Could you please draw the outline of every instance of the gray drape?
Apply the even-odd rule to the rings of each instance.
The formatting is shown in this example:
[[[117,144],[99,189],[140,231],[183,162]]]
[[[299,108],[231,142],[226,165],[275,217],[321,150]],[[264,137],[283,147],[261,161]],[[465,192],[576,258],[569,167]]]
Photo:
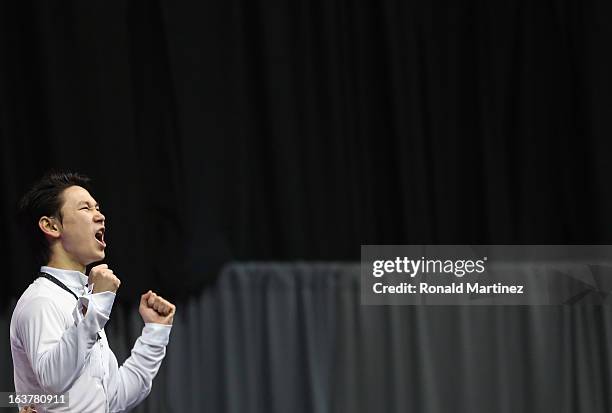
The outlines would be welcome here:
[[[361,306],[359,295],[359,266],[351,264],[308,263],[276,264],[246,264],[227,265],[214,286],[185,303],[178,303],[178,314],[165,361],[148,398],[136,412],[350,412],[585,412],[611,412],[610,383],[610,347],[612,343],[612,313],[607,306],[456,307]],[[135,308],[116,307],[107,329],[109,339],[119,361],[127,356],[142,324]],[[0,391],[12,391],[12,367],[8,342],[9,304],[0,318]]]

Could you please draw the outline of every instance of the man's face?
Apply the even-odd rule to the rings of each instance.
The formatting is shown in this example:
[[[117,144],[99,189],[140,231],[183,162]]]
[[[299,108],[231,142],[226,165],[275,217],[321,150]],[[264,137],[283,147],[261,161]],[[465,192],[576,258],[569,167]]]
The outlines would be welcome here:
[[[61,208],[62,222],[62,229],[60,239],[63,248],[70,257],[81,264],[86,265],[104,259],[106,243],[104,241],[104,234],[105,216],[101,213],[97,203],[87,190],[79,186],[71,186],[62,192],[63,204]]]

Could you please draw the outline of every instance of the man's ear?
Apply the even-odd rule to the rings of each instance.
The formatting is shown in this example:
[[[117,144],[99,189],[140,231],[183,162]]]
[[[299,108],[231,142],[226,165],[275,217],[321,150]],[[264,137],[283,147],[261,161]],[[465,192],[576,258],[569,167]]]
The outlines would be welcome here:
[[[53,238],[59,238],[61,233],[61,229],[59,224],[55,218],[51,217],[44,216],[40,218],[38,223],[39,227],[46,236]]]

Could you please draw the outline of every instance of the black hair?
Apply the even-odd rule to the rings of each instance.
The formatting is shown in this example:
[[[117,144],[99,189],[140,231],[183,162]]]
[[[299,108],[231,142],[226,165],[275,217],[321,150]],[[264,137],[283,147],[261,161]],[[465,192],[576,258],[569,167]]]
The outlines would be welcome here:
[[[61,208],[63,204],[63,199],[62,194],[64,190],[72,186],[80,186],[86,189],[89,189],[90,178],[82,174],[71,172],[63,172],[51,171],[46,174],[30,188],[30,190],[23,196],[18,205],[20,220],[36,259],[38,265],[46,265],[50,258],[50,246],[45,237],[38,224],[40,218],[44,216],[56,217],[62,222]]]

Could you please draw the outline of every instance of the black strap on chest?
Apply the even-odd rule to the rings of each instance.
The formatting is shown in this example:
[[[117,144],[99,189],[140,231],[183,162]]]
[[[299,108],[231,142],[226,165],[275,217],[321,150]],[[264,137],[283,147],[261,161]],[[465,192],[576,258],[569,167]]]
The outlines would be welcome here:
[[[39,276],[42,277],[46,278],[74,296],[76,300],[78,300],[78,296],[63,283],[55,277],[50,274],[43,272],[39,272]]]
[[[55,277],[50,274],[43,272],[39,272],[39,276],[45,278],[49,280],[61,288],[73,295],[76,300],[78,301],[78,296],[63,283]],[[98,332],[97,335],[97,340],[98,340],[102,339],[101,338]]]

